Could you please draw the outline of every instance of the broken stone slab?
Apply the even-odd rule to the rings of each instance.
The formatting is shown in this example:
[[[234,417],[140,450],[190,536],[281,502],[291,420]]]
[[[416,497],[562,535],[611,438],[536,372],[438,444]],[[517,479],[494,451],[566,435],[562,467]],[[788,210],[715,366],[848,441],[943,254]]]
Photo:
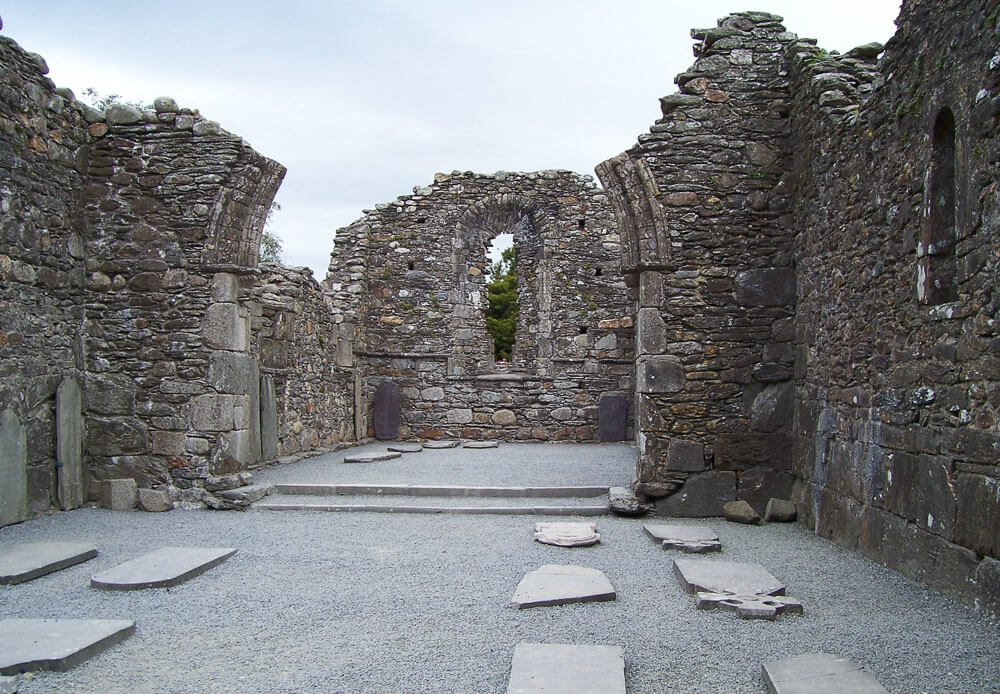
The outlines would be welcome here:
[[[888,694],[888,691],[869,674],[847,659],[825,653],[808,653],[776,661],[767,662],[762,665],[763,675],[769,694],[840,694],[845,691],[854,694]]]
[[[230,501],[241,502],[251,504],[273,493],[275,486],[268,484],[256,484],[220,492],[216,495]]]
[[[379,453],[360,453],[345,455],[343,463],[368,463],[391,460],[401,457],[401,454],[397,452],[388,451]]]
[[[760,523],[761,518],[749,503],[745,500],[729,501],[723,505],[723,516],[729,521],[744,524],[750,524],[755,525]]]
[[[705,526],[689,526],[665,524],[644,524],[644,531],[652,538],[660,542],[664,550],[676,549],[686,553],[704,553],[721,551],[721,542],[717,532]]]
[[[401,453],[413,453],[422,452],[423,446],[418,443],[391,443],[386,446],[387,451]]]
[[[686,592],[692,594],[699,591],[743,595],[784,595],[785,585],[778,580],[760,564],[709,560],[675,559],[673,563],[675,575]]]
[[[642,503],[632,491],[624,487],[611,487],[608,492],[609,500],[609,507],[614,514],[624,517],[640,517],[652,511],[652,506]]]
[[[57,571],[93,558],[98,555],[96,547],[89,543],[53,542],[32,542],[0,548],[0,584],[15,584],[31,580],[40,576]]]
[[[769,522],[792,522],[796,520],[797,514],[797,509],[793,501],[783,499],[771,498],[768,502],[765,511],[764,521]]]
[[[425,449],[449,449],[458,447],[461,442],[457,440],[433,440],[424,442],[421,446]]]
[[[148,512],[164,512],[172,510],[173,504],[167,492],[161,490],[145,489],[138,489],[138,504],[141,509]]]
[[[156,550],[97,574],[91,578],[92,587],[108,590],[134,590],[147,588],[175,586],[199,575],[228,559],[238,550],[231,548],[165,547]]]
[[[625,664],[622,647],[602,645],[544,644],[523,642],[516,645],[512,662],[507,694],[625,694]]]
[[[596,523],[578,522],[540,522],[535,524],[534,535],[534,540],[544,544],[566,547],[588,546],[600,543],[600,535],[597,531]]]
[[[122,641],[134,632],[135,626],[132,620],[70,619],[16,619],[0,619],[0,675],[12,675],[22,672],[40,670],[52,670],[65,671]]]
[[[495,441],[468,441],[463,444],[463,448],[476,449],[486,449],[497,448],[500,442],[493,440]]]
[[[802,603],[797,599],[786,596],[752,595],[741,595],[729,593],[699,592],[696,595],[698,609],[706,610],[718,607],[735,611],[740,619],[764,619],[774,621],[779,614],[785,613],[801,615],[803,611]]]
[[[616,600],[616,592],[607,577],[599,570],[573,565],[550,565],[543,566],[525,575],[515,590],[511,603],[522,609],[530,607],[551,606],[582,602]]]
[[[136,481],[130,478],[104,480],[101,484],[101,504],[104,508],[115,511],[121,511],[130,510],[136,507],[138,498],[138,490]]]

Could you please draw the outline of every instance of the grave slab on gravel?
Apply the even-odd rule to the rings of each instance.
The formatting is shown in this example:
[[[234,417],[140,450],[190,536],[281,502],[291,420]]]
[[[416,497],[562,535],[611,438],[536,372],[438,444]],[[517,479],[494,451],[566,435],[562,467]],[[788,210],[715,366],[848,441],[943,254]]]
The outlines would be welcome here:
[[[413,453],[422,452],[423,446],[418,443],[404,443],[393,443],[387,444],[386,449],[391,452],[406,453]]]
[[[795,598],[786,596],[762,595],[740,595],[729,593],[698,592],[696,596],[697,600],[697,608],[704,610],[718,607],[735,612],[740,619],[763,619],[774,621],[780,613],[803,615],[803,607],[801,602]]]
[[[596,532],[596,523],[578,522],[566,522],[553,521],[535,523],[534,534],[534,540],[544,544],[566,547],[588,546],[600,543],[600,534]]]
[[[0,674],[8,675],[37,670],[66,670],[122,641],[134,632],[135,626],[132,620],[68,619],[30,619],[16,618],[0,620]]]
[[[0,694],[14,694],[18,691],[19,683],[19,677],[15,676],[0,676]]]
[[[43,575],[57,571],[93,558],[97,555],[97,549],[93,544],[87,543],[57,542],[34,542],[14,545],[0,548],[0,584],[14,584],[28,581]]]
[[[616,592],[607,577],[599,570],[573,565],[553,565],[549,564],[526,574],[517,587],[511,602],[519,608],[550,606],[582,602],[616,600]]]
[[[888,694],[887,690],[872,676],[847,659],[826,653],[808,653],[777,661],[763,663],[763,675],[770,694],[841,694],[847,692],[851,694]]]
[[[497,448],[500,444],[496,441],[468,441],[463,444],[463,448],[476,449],[486,449]]]
[[[421,446],[425,449],[449,449],[458,447],[461,442],[457,440],[433,440],[424,442]]]
[[[710,560],[711,559],[677,559],[673,561],[675,575],[686,592],[692,594],[698,591],[744,595],[783,595],[786,587],[760,564]]]
[[[527,643],[523,642],[516,645],[512,662],[507,694],[626,694],[623,648],[617,646]]]
[[[691,526],[651,523],[643,526],[645,532],[653,539],[659,541],[664,549],[676,549],[686,553],[704,553],[721,551],[721,542],[717,533],[713,530],[705,526]]]
[[[93,587],[108,590],[135,590],[149,588],[175,586],[199,575],[223,562],[235,554],[237,550],[232,548],[171,547],[163,547],[94,575],[90,583]]]
[[[387,451],[383,452],[363,453],[358,453],[346,455],[343,460],[344,463],[370,463],[390,460],[402,457],[399,452]]]

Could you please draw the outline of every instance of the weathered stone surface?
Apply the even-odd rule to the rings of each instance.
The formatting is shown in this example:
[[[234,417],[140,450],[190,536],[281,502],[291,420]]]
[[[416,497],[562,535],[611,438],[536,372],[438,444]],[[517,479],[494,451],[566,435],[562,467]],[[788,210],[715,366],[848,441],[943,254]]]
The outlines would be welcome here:
[[[610,510],[616,515],[627,517],[639,517],[648,513],[652,510],[651,506],[640,501],[633,492],[624,487],[611,487],[608,494]]]
[[[390,443],[386,445],[386,451],[402,453],[415,453],[422,452],[423,448],[423,445],[416,443]]]
[[[808,653],[776,661],[765,662],[762,667],[763,675],[769,694],[839,694],[843,692],[854,694],[888,694],[887,690],[883,687],[869,674],[862,670],[848,659],[825,653]]]
[[[512,411],[508,409],[499,409],[491,417],[491,421],[495,424],[501,426],[514,426],[517,422],[516,414]]]
[[[744,595],[783,595],[786,587],[760,564],[710,560],[673,559],[674,572],[684,590],[692,594],[698,591]]]
[[[636,389],[642,393],[671,393],[681,391],[685,386],[686,380],[683,366],[677,358],[672,356],[653,356],[640,359],[636,364]]]
[[[206,346],[210,348],[240,352],[246,351],[249,345],[249,320],[241,312],[239,305],[235,303],[217,303],[209,306],[206,310],[202,326],[202,336]]]
[[[699,472],[705,470],[704,447],[701,443],[675,438],[671,438],[667,448],[667,462],[666,469],[672,471]]]
[[[517,587],[511,602],[519,608],[560,605],[579,602],[602,601],[610,601],[616,599],[616,594],[610,582],[600,570],[572,565],[543,565],[540,569],[527,573]]]
[[[343,463],[371,463],[396,459],[402,457],[399,452],[388,451],[384,452],[367,452],[348,454],[344,456]]]
[[[0,623],[0,674],[11,675],[26,671],[49,670],[65,671],[122,641],[133,633],[136,625],[130,620],[75,619],[2,619]]]
[[[598,405],[599,409],[599,441],[606,442],[624,441],[627,437],[628,413],[628,400],[625,395],[615,394],[605,394],[600,397]]]
[[[83,396],[78,383],[74,378],[66,378],[60,383],[56,398],[56,459],[59,465],[58,474],[58,496],[60,508],[65,511],[80,507],[84,501],[83,440]]]
[[[736,488],[736,473],[728,471],[711,471],[692,474],[680,489],[671,496],[656,501],[656,515],[684,517],[700,517],[723,516],[723,504],[735,500]]]
[[[498,441],[468,441],[463,443],[463,448],[478,449],[483,449],[496,448],[500,445]]]
[[[784,499],[772,498],[768,500],[764,516],[765,522],[791,522],[796,520],[797,512],[794,502]]]
[[[399,435],[401,416],[401,393],[398,385],[389,381],[382,381],[376,390],[373,408],[373,418],[376,438],[380,440],[393,440]]]
[[[92,587],[108,590],[133,590],[174,586],[191,579],[220,564],[235,554],[237,550],[232,548],[170,547],[163,547],[94,575],[91,580]]]
[[[696,596],[696,605],[698,609],[703,610],[718,608],[728,609],[735,612],[740,619],[763,619],[772,621],[776,619],[778,615],[784,613],[801,615],[803,611],[802,603],[797,599],[785,596],[759,595],[739,595],[730,593],[698,592]]]
[[[795,300],[795,275],[794,270],[787,268],[761,268],[740,272],[736,278],[737,299],[743,306],[777,306],[793,304]]]
[[[430,440],[432,441],[427,441],[422,444],[422,448],[427,449],[449,449],[458,447],[461,443],[461,441],[453,440]]]
[[[138,506],[143,510],[149,512],[163,512],[172,510],[173,504],[167,492],[160,490],[141,488],[138,491]]]
[[[641,498],[654,500],[666,497],[672,494],[680,488],[682,482],[637,482],[634,486],[635,493]]]
[[[795,479],[790,472],[782,470],[775,470],[767,466],[759,466],[741,472],[738,479],[737,494],[737,499],[746,501],[759,515],[765,510],[768,498],[790,498]]]
[[[667,344],[666,327],[662,316],[658,308],[640,308],[637,313],[636,324],[636,344],[637,356],[660,355],[666,351]]]
[[[792,384],[788,383],[767,385],[754,399],[751,412],[751,428],[758,431],[767,432],[779,431],[791,422],[794,403],[794,390]]]
[[[101,482],[101,504],[104,508],[115,511],[124,511],[136,508],[138,496],[137,490],[138,486],[135,480],[131,478],[105,480]]]
[[[16,676],[0,676],[0,694],[16,694],[19,688],[19,677],[15,675]]]
[[[723,515],[728,521],[746,524],[759,524],[761,520],[760,516],[753,508],[750,504],[743,500],[727,502],[723,507]]]
[[[535,524],[534,535],[534,540],[540,543],[565,547],[588,546],[596,544],[601,540],[595,523],[579,522],[541,522]]]
[[[20,522],[26,518],[27,508],[27,458],[25,430],[13,410],[8,409],[0,413],[0,526]]]
[[[721,541],[716,531],[704,526],[693,526],[666,524],[645,524],[643,528],[647,535],[660,542],[663,549],[677,549],[686,553],[703,553],[721,551]]]
[[[263,374],[260,379],[260,428],[261,456],[264,461],[272,461],[278,454],[278,428],[277,401],[273,376],[269,374]]]
[[[521,642],[515,648],[507,690],[507,694],[626,694],[623,648],[616,646],[526,643]]]
[[[0,584],[14,584],[28,581],[43,575],[57,571],[88,560],[97,555],[97,549],[93,544],[70,542],[33,542],[8,546],[0,548]]]

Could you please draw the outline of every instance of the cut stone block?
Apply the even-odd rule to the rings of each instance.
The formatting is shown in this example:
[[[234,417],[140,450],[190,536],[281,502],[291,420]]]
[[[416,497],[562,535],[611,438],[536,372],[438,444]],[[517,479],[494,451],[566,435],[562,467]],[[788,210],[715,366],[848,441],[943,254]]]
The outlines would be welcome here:
[[[719,607],[735,611],[740,619],[758,619],[775,620],[778,615],[786,612],[790,614],[803,614],[802,602],[794,598],[785,596],[739,595],[728,593],[698,592],[696,596],[697,600],[697,608],[704,610]]]
[[[769,694],[840,694],[847,691],[853,694],[888,694],[887,690],[870,675],[862,670],[848,659],[825,653],[809,653],[777,661],[764,663],[762,668],[764,678]]]
[[[98,555],[95,545],[87,543],[53,542],[32,542],[0,548],[0,584],[14,584],[28,581],[43,575],[57,571],[88,560]]]
[[[21,672],[40,670],[66,670],[122,641],[134,632],[134,622],[129,620],[45,619],[0,619],[0,674],[11,675]]]
[[[600,397],[598,406],[599,438],[600,442],[613,442],[626,440],[628,400],[624,395],[605,394]]]
[[[116,511],[123,511],[132,509],[136,507],[138,498],[138,490],[136,481],[131,478],[103,480],[101,484],[101,503],[104,508]]]
[[[666,469],[673,471],[698,472],[705,470],[704,447],[702,443],[676,438],[672,438],[669,442],[667,449],[667,460]]]
[[[376,440],[389,440],[394,439],[398,436],[401,419],[401,392],[398,385],[389,381],[384,381],[378,387],[375,394],[373,410],[373,418]]]
[[[83,396],[79,385],[75,379],[66,377],[58,387],[56,397],[56,457],[59,464],[57,473],[58,479],[58,497],[61,509],[67,511],[80,507],[84,500],[83,477],[83,420],[82,416]]]
[[[421,446],[425,449],[447,449],[459,447],[460,441],[454,440],[434,440],[424,442]]]
[[[418,443],[394,443],[386,445],[387,450],[392,452],[405,453],[414,453],[423,451],[423,446]]]
[[[597,544],[600,540],[600,536],[596,531],[596,524],[584,522],[541,522],[535,524],[534,540],[546,544],[566,547],[587,546]]]
[[[515,646],[507,694],[625,694],[625,665],[622,648],[617,646],[521,643]]]
[[[92,577],[91,583],[93,587],[109,590],[133,590],[157,587],[168,587],[177,585],[201,574],[226,560],[235,554],[237,550],[232,548],[166,547],[151,552],[102,572]]]
[[[278,425],[276,391],[272,374],[263,374],[260,379],[259,391],[260,403],[260,426],[261,456],[264,461],[274,460],[278,453],[278,440],[277,429]]]
[[[0,527],[24,520],[27,516],[27,446],[25,429],[12,409],[8,409],[0,413]]]
[[[708,527],[702,526],[690,526],[663,524],[644,524],[644,531],[652,538],[662,543],[663,549],[676,549],[686,553],[704,553],[721,551],[721,542],[717,533]]]
[[[760,564],[707,560],[677,559],[673,561],[675,574],[685,591],[692,594],[699,591],[745,595],[783,595],[786,587]]]
[[[797,514],[796,506],[792,501],[783,499],[771,498],[767,504],[765,512],[764,520],[768,522],[792,522],[796,520]]]
[[[497,441],[471,441],[463,443],[463,448],[478,449],[484,449],[497,448],[499,444]]]
[[[170,499],[169,495],[166,491],[149,489],[138,489],[138,504],[141,509],[148,512],[164,512],[172,510],[173,504]]]
[[[401,453],[396,452],[387,451],[379,453],[360,453],[345,455],[343,463],[370,463],[395,459],[401,457]]]
[[[726,502],[735,500],[736,492],[736,472],[712,470],[707,472],[691,474],[679,491],[665,498],[656,501],[656,511],[658,515],[682,517],[713,517],[722,515],[722,507]]]
[[[543,565],[540,569],[527,573],[517,587],[511,602],[519,608],[550,606],[581,602],[616,600],[616,592],[607,577],[599,570],[571,565]]]

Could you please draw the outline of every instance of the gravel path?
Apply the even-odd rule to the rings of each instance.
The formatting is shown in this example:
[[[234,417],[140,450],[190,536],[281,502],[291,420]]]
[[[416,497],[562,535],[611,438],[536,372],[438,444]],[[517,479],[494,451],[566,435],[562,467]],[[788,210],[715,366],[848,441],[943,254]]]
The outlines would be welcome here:
[[[0,529],[0,543],[55,539],[96,541],[101,554],[94,560],[25,584],[0,587],[0,617],[135,618],[138,630],[130,639],[66,673],[40,673],[22,680],[21,693],[60,692],[128,693],[193,692],[457,693],[504,694],[514,645],[520,641],[623,644],[629,694],[763,694],[762,661],[820,649],[843,655],[866,667],[894,694],[1000,692],[1000,625],[978,618],[970,609],[818,537],[797,525],[738,526],[716,518],[707,521],[723,538],[723,559],[761,562],[788,585],[788,593],[804,602],[806,615],[781,617],[776,622],[740,621],[727,611],[699,612],[672,575],[671,558],[686,556],[664,551],[642,533],[642,520],[601,517],[596,519],[603,542],[594,548],[563,549],[532,542],[533,517],[259,512],[174,511],[166,515],[86,509]],[[105,593],[88,587],[90,575],[157,547],[172,544],[238,547],[236,556],[205,574],[175,588]],[[575,563],[603,570],[620,593],[617,601],[518,611],[508,603],[521,576],[545,563]],[[606,447],[591,446],[600,459]]]

